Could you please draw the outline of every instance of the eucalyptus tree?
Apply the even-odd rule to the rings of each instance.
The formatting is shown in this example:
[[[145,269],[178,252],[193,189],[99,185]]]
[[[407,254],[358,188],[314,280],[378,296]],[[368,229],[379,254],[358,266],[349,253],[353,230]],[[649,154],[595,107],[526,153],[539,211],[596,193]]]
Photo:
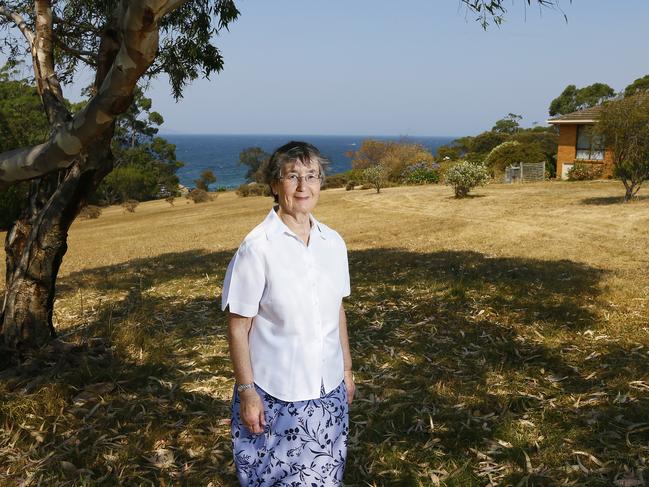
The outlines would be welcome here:
[[[638,78],[632,83],[625,88],[624,93],[623,91],[624,96],[632,96],[638,93],[645,92],[649,91],[649,75],[645,75],[645,76]]]
[[[41,345],[55,336],[52,319],[57,274],[67,247],[67,234],[70,226],[87,199],[113,167],[111,144],[117,118],[130,108],[138,82],[145,78],[163,73],[168,75],[174,95],[179,98],[186,84],[200,75],[208,75],[223,68],[223,58],[213,42],[216,33],[236,19],[239,13],[233,0],[194,1],[182,0],[17,0],[0,3],[0,25],[4,34],[3,53],[12,59],[26,57],[31,59],[35,83],[46,114],[50,129],[45,142],[0,153],[0,185],[5,186],[29,180],[29,195],[27,208],[6,234],[6,282],[0,317],[2,341],[10,352],[20,352]],[[72,113],[64,100],[63,86],[82,70],[91,72],[93,80],[89,89],[90,98],[80,110]]]
[[[615,89],[604,83],[594,83],[590,85],[582,88],[578,88],[573,84],[568,85],[559,96],[552,100],[548,110],[550,116],[560,115],[569,113],[598,105],[607,100],[613,98],[616,94]]]
[[[6,261],[6,286],[0,314],[0,338],[8,350],[22,352],[45,343],[55,336],[52,319],[57,274],[67,247],[67,234],[70,226],[87,199],[113,167],[114,157],[111,148],[116,119],[130,108],[138,82],[143,79],[165,73],[169,78],[173,94],[178,98],[186,84],[196,78],[223,69],[223,59],[212,39],[240,15],[233,0],[0,0],[0,28],[5,33],[0,49],[11,59],[24,57],[31,59],[35,83],[49,124],[49,134],[43,142],[0,153],[0,188],[29,180],[29,195],[27,208],[9,230],[5,238]],[[90,72],[93,78],[89,91],[89,100],[78,110],[72,113],[64,99],[63,86],[81,72]],[[490,20],[498,24],[506,13],[504,0],[458,0],[486,28]],[[522,0],[527,5],[555,6],[558,0]]]

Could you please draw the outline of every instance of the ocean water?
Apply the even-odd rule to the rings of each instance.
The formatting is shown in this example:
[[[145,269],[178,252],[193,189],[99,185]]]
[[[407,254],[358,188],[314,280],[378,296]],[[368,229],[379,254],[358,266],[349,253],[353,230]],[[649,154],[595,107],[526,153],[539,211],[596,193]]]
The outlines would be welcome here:
[[[269,153],[290,140],[303,140],[313,144],[331,161],[327,174],[333,174],[345,171],[351,168],[351,159],[347,153],[358,149],[363,140],[369,138],[383,140],[402,140],[404,137],[368,136],[321,136],[269,135],[197,135],[163,134],[164,138],[176,145],[177,158],[186,165],[177,172],[181,183],[185,186],[192,187],[202,171],[211,168],[218,180],[210,187],[236,187],[245,182],[246,167],[238,163],[240,152],[246,148],[257,146]],[[407,137],[408,141],[421,144],[433,153],[441,146],[452,141],[456,137],[431,137]]]

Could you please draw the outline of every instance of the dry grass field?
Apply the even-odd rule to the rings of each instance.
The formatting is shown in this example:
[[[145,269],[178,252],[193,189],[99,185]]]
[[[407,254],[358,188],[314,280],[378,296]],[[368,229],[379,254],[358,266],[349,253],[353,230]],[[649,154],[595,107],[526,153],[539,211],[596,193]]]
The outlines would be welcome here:
[[[387,188],[381,192],[324,190],[315,216],[340,232],[348,244],[353,291],[346,303],[359,392],[351,410],[350,454],[345,479],[348,486],[542,486],[561,485],[633,487],[646,484],[649,449],[649,198],[621,205],[622,186],[617,182],[547,183],[520,185],[489,185],[465,200],[453,200],[449,187],[433,186]],[[44,373],[23,372],[0,380],[0,485],[235,485],[229,439],[229,401],[233,384],[227,353],[225,317],[218,308],[221,282],[228,262],[243,236],[265,216],[271,200],[263,197],[239,198],[230,192],[199,206],[178,198],[174,207],[163,201],[142,203],[132,215],[112,206],[97,220],[76,221],[70,232],[69,249],[62,266],[55,309],[55,326],[64,340],[89,344],[93,351],[46,363]]]

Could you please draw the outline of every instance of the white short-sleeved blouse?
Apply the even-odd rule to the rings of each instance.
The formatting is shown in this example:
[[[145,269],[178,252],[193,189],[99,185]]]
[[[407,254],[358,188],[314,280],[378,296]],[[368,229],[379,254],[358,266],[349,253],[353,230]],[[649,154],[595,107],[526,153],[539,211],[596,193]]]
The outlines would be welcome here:
[[[350,294],[350,287],[346,246],[339,234],[311,216],[311,230],[308,246],[289,229],[272,208],[264,221],[247,235],[229,265],[225,276],[222,295],[222,309],[247,317],[254,317],[249,337],[250,355],[255,383],[274,397],[286,401],[308,400],[320,397],[321,383],[327,393],[339,385],[344,375],[343,359],[339,333],[339,312],[342,298]]]

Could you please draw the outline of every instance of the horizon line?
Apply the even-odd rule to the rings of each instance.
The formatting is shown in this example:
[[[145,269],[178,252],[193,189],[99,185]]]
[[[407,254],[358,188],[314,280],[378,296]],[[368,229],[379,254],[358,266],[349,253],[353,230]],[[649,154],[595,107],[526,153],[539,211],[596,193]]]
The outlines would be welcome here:
[[[278,137],[285,136],[294,137],[298,136],[303,137],[399,137],[403,138],[416,137],[422,137],[429,138],[433,137],[454,138],[463,137],[456,135],[432,135],[410,134],[316,134],[280,133],[226,133],[194,132],[181,132],[173,130],[169,131],[161,129],[158,132],[159,135],[178,135],[201,136],[211,136],[215,135],[222,136],[269,136]]]

